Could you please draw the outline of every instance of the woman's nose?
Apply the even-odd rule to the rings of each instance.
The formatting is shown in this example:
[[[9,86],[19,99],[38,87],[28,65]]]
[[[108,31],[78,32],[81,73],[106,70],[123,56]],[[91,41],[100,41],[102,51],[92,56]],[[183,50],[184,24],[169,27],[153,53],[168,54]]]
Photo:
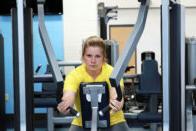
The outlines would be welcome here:
[[[95,63],[96,61],[95,57],[92,57],[91,60],[91,62]]]

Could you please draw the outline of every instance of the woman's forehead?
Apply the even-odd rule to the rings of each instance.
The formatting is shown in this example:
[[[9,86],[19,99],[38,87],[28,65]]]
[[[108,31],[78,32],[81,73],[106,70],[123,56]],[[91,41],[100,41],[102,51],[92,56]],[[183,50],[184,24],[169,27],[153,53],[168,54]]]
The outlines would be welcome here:
[[[102,48],[97,46],[90,46],[86,48],[86,52],[88,50],[93,50],[102,51]]]
[[[88,47],[87,49],[86,47],[85,53],[93,53],[102,54],[103,52],[101,48],[99,47]]]

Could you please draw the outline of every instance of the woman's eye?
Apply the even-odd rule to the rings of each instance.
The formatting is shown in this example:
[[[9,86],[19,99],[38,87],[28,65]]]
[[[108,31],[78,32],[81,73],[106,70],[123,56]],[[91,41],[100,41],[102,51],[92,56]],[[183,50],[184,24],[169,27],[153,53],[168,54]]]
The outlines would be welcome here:
[[[100,58],[101,56],[100,55],[96,55],[96,58]]]
[[[87,54],[87,57],[91,57],[93,55]]]

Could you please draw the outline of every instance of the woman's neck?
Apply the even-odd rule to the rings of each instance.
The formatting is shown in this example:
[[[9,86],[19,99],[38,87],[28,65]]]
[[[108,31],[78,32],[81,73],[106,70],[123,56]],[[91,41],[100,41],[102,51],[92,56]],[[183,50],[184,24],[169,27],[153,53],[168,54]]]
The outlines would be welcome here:
[[[93,71],[89,71],[87,68],[87,73],[95,80],[101,72],[101,68],[100,70]]]

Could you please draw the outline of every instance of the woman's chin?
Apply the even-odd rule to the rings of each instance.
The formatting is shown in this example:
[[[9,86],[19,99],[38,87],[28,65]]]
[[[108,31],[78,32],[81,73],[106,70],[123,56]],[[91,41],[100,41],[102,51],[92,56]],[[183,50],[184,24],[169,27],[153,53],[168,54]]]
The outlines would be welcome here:
[[[95,68],[91,68],[87,70],[91,71],[97,71],[99,69]]]

